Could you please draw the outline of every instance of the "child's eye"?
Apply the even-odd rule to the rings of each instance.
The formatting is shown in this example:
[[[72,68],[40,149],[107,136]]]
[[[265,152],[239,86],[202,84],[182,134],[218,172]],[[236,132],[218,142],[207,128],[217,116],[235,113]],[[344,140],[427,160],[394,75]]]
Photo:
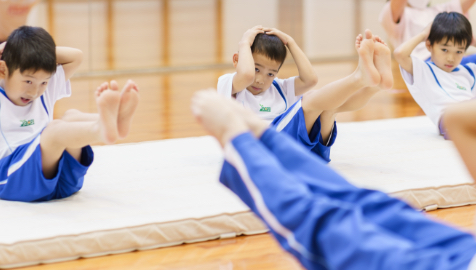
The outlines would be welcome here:
[[[32,84],[32,81],[27,80],[26,83],[28,84]]]
[[[47,85],[48,82],[42,82],[42,85]]]
[[[464,52],[460,51],[457,51],[458,54],[462,54]]]
[[[255,72],[259,72],[259,69],[257,68],[255,68]]]
[[[443,52],[447,52],[447,49],[442,49]]]
[[[269,73],[268,76],[272,77],[276,76],[272,73]]]

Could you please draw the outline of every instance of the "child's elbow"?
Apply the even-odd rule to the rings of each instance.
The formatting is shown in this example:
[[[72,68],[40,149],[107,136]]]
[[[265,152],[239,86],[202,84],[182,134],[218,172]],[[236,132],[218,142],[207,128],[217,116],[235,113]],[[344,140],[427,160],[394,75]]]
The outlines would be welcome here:
[[[316,86],[318,82],[318,78],[317,75],[313,74],[315,75],[310,79],[309,84],[310,87],[312,87]]]
[[[242,80],[244,84],[249,85],[253,84],[255,79],[255,73],[253,69],[253,72],[242,72],[239,74],[241,79],[241,82]]]
[[[406,61],[406,59],[410,59],[409,56],[404,53],[400,47],[399,47],[395,49],[393,53],[393,56],[396,62],[400,65]]]
[[[81,50],[77,49],[74,49],[74,55],[75,61],[79,62],[77,63],[82,63],[84,55],[84,54]]]

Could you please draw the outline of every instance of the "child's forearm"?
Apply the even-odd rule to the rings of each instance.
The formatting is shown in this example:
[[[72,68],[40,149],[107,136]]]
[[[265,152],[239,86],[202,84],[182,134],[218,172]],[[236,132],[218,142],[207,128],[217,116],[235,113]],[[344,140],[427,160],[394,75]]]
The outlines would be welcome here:
[[[428,36],[427,34],[422,32],[422,33],[419,34],[415,36],[406,42],[405,42],[400,46],[396,49],[399,49],[402,53],[405,56],[409,57],[418,44],[419,44],[422,42],[426,41],[426,40]]]
[[[57,63],[62,65],[69,64],[76,61],[82,62],[82,51],[78,49],[67,47],[56,46],[56,53]]]
[[[238,53],[239,60],[236,66],[236,70],[237,74],[235,76],[233,80],[233,87],[232,94],[236,94],[236,93],[240,92],[253,83],[255,75],[255,65],[250,46],[247,42],[240,42],[239,47],[239,55]]]
[[[287,46],[295,62],[298,69],[299,75],[295,81],[295,93],[297,96],[303,94],[309,90],[317,84],[318,79],[316,74],[309,60],[302,50],[299,47],[293,39],[289,39]]]
[[[233,56],[233,59],[237,74],[233,77],[232,90],[232,95],[240,92],[253,83],[255,78],[255,65],[251,50],[251,47],[254,42],[255,37],[260,33],[264,33],[263,27],[260,25],[259,25],[247,30],[244,34],[239,44],[239,52]]]
[[[82,51],[78,49],[67,47],[62,47],[58,46],[57,48],[56,46],[56,53],[57,63],[63,66],[64,71],[66,80],[70,79],[71,77],[80,65],[82,61],[83,55]]]
[[[412,51],[416,48],[416,46],[427,39],[428,35],[424,32],[422,32],[399,46],[394,52],[394,57],[395,59],[402,68],[406,71],[411,74],[413,74],[413,65],[412,61],[411,56]]]

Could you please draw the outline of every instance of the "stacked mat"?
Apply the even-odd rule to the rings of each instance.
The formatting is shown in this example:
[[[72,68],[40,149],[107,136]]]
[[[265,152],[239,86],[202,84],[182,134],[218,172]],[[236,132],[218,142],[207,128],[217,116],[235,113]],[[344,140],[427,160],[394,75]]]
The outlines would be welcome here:
[[[246,234],[265,233],[266,228],[235,195],[218,183],[218,177],[222,161],[222,151],[213,138],[207,137],[179,139],[109,146],[94,147],[95,161],[85,179],[85,185],[81,191],[67,199],[40,203],[28,203],[0,201],[0,210],[2,217],[0,241],[0,266],[6,268],[53,262],[169,246]],[[475,203],[476,192],[472,181],[461,162],[451,143],[438,136],[435,127],[424,117],[339,124],[337,140],[331,154],[331,165],[358,186],[379,189],[405,199],[418,208],[447,207]]]

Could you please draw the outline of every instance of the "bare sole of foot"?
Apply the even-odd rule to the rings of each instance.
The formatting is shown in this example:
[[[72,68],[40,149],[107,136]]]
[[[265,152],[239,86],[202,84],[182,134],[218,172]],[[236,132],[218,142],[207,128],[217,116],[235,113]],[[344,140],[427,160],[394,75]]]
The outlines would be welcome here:
[[[393,84],[393,76],[391,68],[391,52],[386,43],[377,36],[374,39],[375,43],[374,54],[374,62],[375,66],[379,73],[381,77],[381,81],[379,85],[380,89],[388,89],[392,88]]]
[[[124,87],[122,91],[121,96],[117,121],[119,139],[123,139],[128,135],[134,114],[139,102],[139,97],[138,88],[136,84],[131,80],[129,80]]]
[[[359,55],[359,70],[362,76],[364,86],[374,86],[380,83],[380,75],[373,62],[374,52],[374,42],[372,38],[372,33],[368,30],[366,30],[363,39],[361,35],[359,35],[356,40],[356,45],[357,51]],[[361,41],[359,43],[359,37],[361,37]]]
[[[120,94],[118,91],[114,90],[107,89],[107,84],[99,88],[96,92],[96,101],[98,109],[99,115],[99,124],[104,144],[112,144],[118,139],[117,122],[120,98]]]
[[[217,139],[223,147],[236,136],[250,130],[243,119],[230,103],[233,101],[221,96],[217,94],[215,90],[200,90],[193,97],[191,107],[193,113],[197,119],[209,133]]]

